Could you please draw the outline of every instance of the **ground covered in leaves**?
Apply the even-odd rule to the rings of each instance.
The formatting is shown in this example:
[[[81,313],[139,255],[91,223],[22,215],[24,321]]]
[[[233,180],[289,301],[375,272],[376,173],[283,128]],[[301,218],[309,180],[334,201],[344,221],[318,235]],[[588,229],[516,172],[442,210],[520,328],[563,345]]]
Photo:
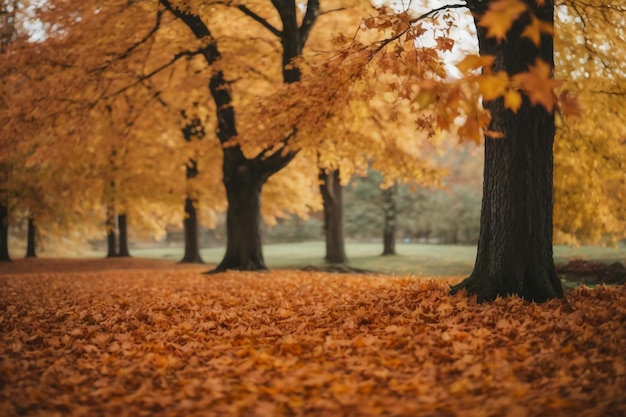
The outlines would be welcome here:
[[[626,286],[579,288],[567,293],[566,299],[540,305],[530,304],[516,298],[500,299],[491,304],[477,305],[471,297],[447,295],[448,283],[412,277],[380,277],[296,271],[202,275],[203,267],[181,267],[156,262],[131,269],[110,268],[97,272],[59,262],[52,272],[27,272],[21,263],[19,273],[0,272],[0,415],[240,416],[626,416]]]

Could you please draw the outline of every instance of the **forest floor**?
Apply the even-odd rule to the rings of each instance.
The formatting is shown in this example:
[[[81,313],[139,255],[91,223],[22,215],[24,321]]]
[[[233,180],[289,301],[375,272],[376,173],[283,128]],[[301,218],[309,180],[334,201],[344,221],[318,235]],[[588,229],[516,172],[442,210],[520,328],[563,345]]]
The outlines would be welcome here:
[[[141,416],[495,416],[626,416],[626,286],[580,287],[567,292],[566,297],[539,305],[511,297],[480,305],[463,294],[448,296],[448,287],[460,278],[397,277],[280,270],[264,273],[231,272],[209,276],[200,274],[209,267],[180,265],[165,261],[132,259],[66,260],[18,260],[0,269],[0,416]]]

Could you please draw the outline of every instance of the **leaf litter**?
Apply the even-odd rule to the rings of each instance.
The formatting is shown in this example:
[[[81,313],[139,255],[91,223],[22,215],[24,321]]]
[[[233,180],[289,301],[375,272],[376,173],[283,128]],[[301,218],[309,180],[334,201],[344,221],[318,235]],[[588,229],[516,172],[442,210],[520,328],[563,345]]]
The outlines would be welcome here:
[[[147,415],[182,416],[621,416],[626,415],[626,286],[582,288],[567,293],[567,298],[536,305],[514,297],[478,305],[472,297],[447,295],[448,282],[414,277],[380,277],[296,271],[276,271],[269,273],[231,272],[209,276],[192,269],[153,269],[8,274],[0,275],[0,415],[90,416],[97,415],[136,416]]]

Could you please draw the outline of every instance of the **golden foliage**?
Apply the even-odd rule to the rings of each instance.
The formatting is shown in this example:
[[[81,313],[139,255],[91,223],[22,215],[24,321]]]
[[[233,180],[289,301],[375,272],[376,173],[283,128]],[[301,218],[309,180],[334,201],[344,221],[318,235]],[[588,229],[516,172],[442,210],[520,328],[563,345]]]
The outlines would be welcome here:
[[[537,305],[512,297],[481,305],[463,295],[449,296],[446,283],[414,277],[372,277],[286,271],[267,273],[226,273],[209,277],[198,274],[198,269],[154,261],[133,270],[133,260],[116,260],[124,270],[89,270],[89,261],[53,261],[57,272],[10,273],[1,276],[0,297],[3,314],[0,318],[0,373],[3,385],[0,395],[0,409],[5,416],[55,414],[72,415],[123,414],[284,416],[464,415],[565,416],[623,415],[626,411],[625,395],[626,287],[579,288],[562,299]],[[51,268],[40,261],[42,270]]]
[[[557,3],[556,13],[559,17],[555,33],[555,74],[564,81],[561,91],[561,107],[570,106],[570,98],[575,94],[581,108],[574,106],[574,111],[582,112],[580,118],[567,118],[557,117],[557,136],[555,142],[555,238],[558,242],[574,243],[614,243],[626,234],[626,181],[624,175],[626,164],[626,150],[623,143],[626,138],[626,76],[622,64],[626,56],[626,34],[623,23],[624,15],[623,3],[619,1],[605,1],[595,0],[582,7],[579,2],[564,0]]]

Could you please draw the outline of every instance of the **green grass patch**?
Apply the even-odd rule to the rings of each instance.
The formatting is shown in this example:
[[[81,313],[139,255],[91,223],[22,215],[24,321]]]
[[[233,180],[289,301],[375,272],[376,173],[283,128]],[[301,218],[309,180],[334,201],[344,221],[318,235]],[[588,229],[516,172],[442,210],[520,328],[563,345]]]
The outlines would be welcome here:
[[[370,243],[350,242],[345,245],[350,266],[365,269],[400,275],[410,274],[426,276],[462,276],[471,273],[476,254],[476,247],[467,245],[449,245],[398,243],[396,248],[398,254],[393,256],[381,256],[383,246],[379,243]],[[264,255],[268,267],[273,269],[300,268],[307,265],[319,266],[324,264],[325,245],[321,240],[296,243],[268,244],[264,246]],[[571,259],[580,258],[609,263],[626,260],[626,247],[614,248],[583,246],[577,247],[555,246],[554,250],[556,263],[566,262]],[[130,250],[133,256],[139,258],[155,258],[177,260],[183,257],[183,248],[177,247],[137,249]],[[221,247],[201,250],[202,257],[208,264],[216,264],[222,259],[225,249]]]

